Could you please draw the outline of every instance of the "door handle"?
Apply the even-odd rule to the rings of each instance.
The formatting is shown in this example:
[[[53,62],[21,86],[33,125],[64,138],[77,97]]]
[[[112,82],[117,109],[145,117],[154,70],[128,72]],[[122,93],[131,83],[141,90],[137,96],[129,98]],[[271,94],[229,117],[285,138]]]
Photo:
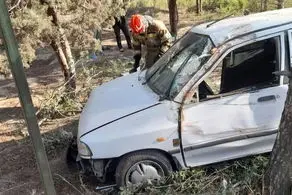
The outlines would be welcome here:
[[[270,96],[265,96],[258,98],[258,102],[262,102],[276,100],[276,96],[274,95],[268,95]]]

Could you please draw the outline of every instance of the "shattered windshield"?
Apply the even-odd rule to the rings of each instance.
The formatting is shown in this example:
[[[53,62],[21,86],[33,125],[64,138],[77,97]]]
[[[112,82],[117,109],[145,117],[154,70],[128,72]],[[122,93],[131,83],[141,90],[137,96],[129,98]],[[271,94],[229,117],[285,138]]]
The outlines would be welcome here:
[[[208,36],[196,34],[192,32],[189,32],[163,55],[151,68],[147,70],[146,76],[146,80],[150,88],[162,97],[169,98],[174,98],[191,78],[199,69],[202,65],[208,61],[211,55],[210,52],[213,46],[212,42]]]

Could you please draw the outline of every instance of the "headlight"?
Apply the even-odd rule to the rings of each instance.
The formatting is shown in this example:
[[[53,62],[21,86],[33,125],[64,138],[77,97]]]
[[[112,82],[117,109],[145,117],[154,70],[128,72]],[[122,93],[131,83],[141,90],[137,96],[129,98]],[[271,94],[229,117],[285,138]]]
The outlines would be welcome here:
[[[92,156],[92,153],[88,146],[84,143],[80,141],[78,141],[78,152],[80,155],[81,156],[88,156],[86,157]]]

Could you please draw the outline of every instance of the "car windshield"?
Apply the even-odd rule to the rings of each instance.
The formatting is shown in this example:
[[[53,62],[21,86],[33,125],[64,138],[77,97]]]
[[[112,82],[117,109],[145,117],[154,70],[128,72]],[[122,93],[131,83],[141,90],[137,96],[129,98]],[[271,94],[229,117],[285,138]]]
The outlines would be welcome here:
[[[202,65],[208,61],[211,55],[210,52],[213,46],[212,42],[208,36],[198,34],[191,32],[189,32],[184,36],[169,49],[152,67],[147,70],[146,75],[146,80],[150,88],[155,92],[161,97],[171,99],[175,97],[185,85],[199,69]]]

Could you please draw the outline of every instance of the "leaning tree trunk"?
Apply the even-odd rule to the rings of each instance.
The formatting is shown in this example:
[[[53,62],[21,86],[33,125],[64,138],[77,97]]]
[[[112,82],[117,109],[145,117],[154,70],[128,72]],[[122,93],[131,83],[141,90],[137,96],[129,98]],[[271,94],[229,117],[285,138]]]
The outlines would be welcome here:
[[[55,7],[52,2],[53,1],[47,0],[40,0],[40,3],[48,6],[47,12],[47,16],[52,17],[52,22],[56,27],[59,33],[59,35],[57,35],[60,39],[61,44],[62,52],[60,52],[58,43],[54,43],[58,45],[54,47],[58,49],[56,50],[55,51],[57,55],[61,54],[61,56],[58,56],[62,70],[69,71],[69,73],[65,72],[64,73],[65,78],[66,86],[66,90],[69,91],[75,91],[76,87],[75,65],[72,55],[70,46],[68,40],[64,31],[60,25],[57,11]],[[65,65],[63,57],[65,56],[66,62],[66,67]],[[65,75],[69,74],[69,80]]]
[[[76,77],[75,64],[73,56],[71,50],[71,46],[70,48],[69,42],[65,33],[63,29],[61,28],[59,28],[59,31],[61,35],[61,42],[62,48],[64,52],[68,65],[69,69],[69,74],[70,78],[68,82],[68,84],[72,90],[75,90],[76,88]]]
[[[272,152],[269,166],[265,174],[264,179],[263,194],[272,195],[290,195],[292,187],[292,78],[289,82],[289,87],[286,101],[279,128],[279,131]]]
[[[171,34],[175,37],[177,36],[177,32],[178,18],[178,12],[176,0],[168,0],[169,13],[169,17],[171,29]]]
[[[69,81],[70,77],[69,67],[67,61],[66,57],[63,51],[61,46],[56,42],[58,41],[52,40],[51,45],[56,54],[58,58],[58,60],[61,66],[62,71],[64,75],[65,81],[67,83]]]
[[[279,9],[283,9],[284,7],[285,0],[277,0],[277,8]]]

